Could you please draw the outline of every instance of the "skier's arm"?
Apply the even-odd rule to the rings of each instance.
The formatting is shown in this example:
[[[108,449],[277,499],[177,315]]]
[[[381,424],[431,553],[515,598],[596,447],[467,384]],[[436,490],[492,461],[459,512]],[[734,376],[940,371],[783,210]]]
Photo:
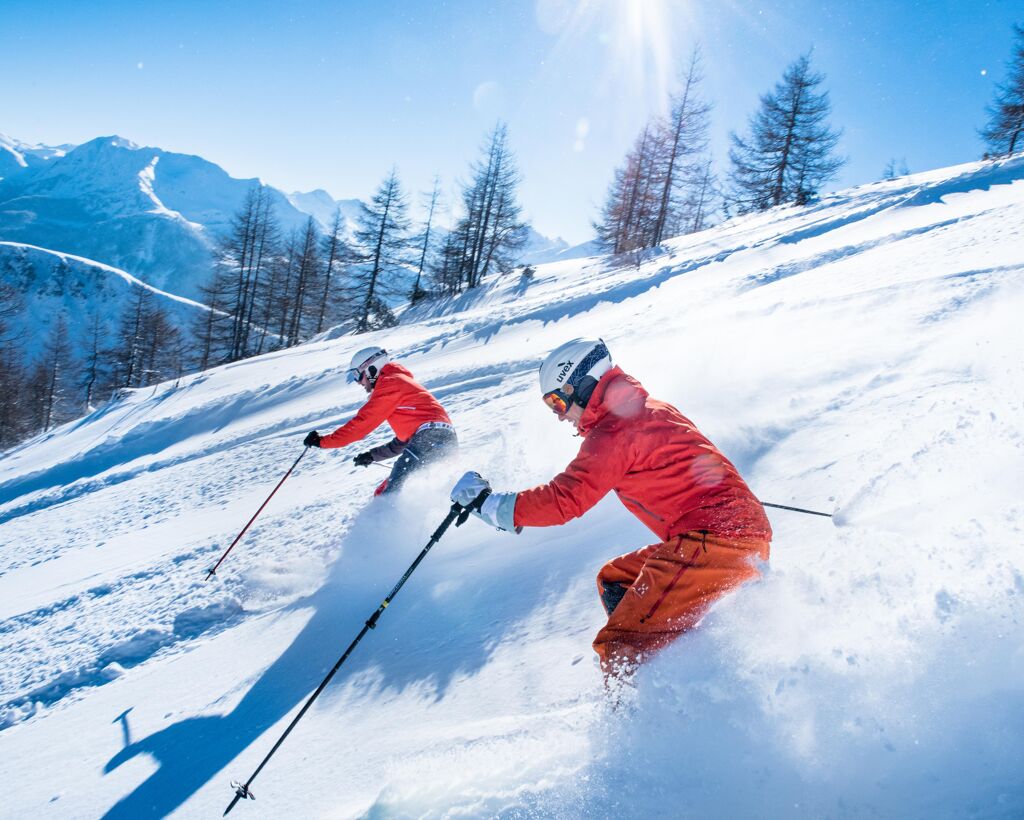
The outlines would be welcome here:
[[[368,452],[372,457],[373,461],[383,461],[400,455],[406,449],[407,443],[395,436],[390,442],[371,448]]]
[[[374,430],[390,416],[400,400],[400,393],[389,379],[381,378],[374,388],[368,400],[353,418],[329,435],[320,438],[320,448],[339,448],[361,439]]]
[[[546,484],[517,493],[514,514],[514,526],[549,526],[562,524],[585,513],[611,490],[628,469],[628,455],[602,436],[596,433],[586,439],[577,456],[562,473]]]

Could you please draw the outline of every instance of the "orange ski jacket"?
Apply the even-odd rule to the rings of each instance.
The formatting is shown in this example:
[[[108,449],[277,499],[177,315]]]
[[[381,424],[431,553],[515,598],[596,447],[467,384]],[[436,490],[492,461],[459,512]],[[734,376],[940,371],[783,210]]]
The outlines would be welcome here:
[[[581,418],[579,428],[584,441],[576,458],[552,482],[518,493],[514,513],[515,526],[546,526],[562,524],[583,514],[613,489],[625,507],[664,541],[687,532],[702,531],[724,537],[771,540],[771,528],[762,507],[729,460],[672,405],[652,399],[639,383],[616,366],[601,377]]]
[[[444,409],[428,390],[414,380],[410,371],[399,364],[390,361],[382,367],[368,400],[354,417],[332,433],[320,439],[320,448],[340,448],[363,438],[385,421],[389,423],[398,439],[406,443],[423,423],[434,422],[452,423]]]

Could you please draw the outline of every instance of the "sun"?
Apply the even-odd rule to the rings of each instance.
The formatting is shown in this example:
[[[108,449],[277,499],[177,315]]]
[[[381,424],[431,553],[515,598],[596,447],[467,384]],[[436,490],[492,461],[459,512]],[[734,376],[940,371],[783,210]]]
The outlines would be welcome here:
[[[673,82],[677,61],[675,38],[692,18],[690,0],[538,0],[536,7],[538,24],[546,32],[559,35],[555,53],[567,58],[578,48],[600,48],[604,54],[605,74],[600,80],[618,93],[653,100],[664,100]]]

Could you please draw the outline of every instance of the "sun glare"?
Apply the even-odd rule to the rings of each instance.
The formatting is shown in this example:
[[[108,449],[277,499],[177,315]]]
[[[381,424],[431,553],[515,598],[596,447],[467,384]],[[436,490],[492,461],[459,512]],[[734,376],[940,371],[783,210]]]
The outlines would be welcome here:
[[[656,105],[663,104],[674,81],[679,56],[673,38],[680,24],[690,17],[688,0],[537,0],[536,9],[537,22],[547,33],[559,35],[554,55],[569,58],[578,48],[597,48],[603,50],[605,69],[600,81],[605,91],[614,96],[624,95]]]

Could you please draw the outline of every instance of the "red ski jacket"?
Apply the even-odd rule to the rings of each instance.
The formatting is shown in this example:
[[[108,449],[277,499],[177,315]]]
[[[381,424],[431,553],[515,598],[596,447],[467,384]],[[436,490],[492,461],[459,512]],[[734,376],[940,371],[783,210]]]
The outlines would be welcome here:
[[[368,400],[353,418],[332,433],[320,439],[320,448],[340,448],[363,438],[385,421],[389,423],[398,439],[406,443],[422,424],[429,422],[452,423],[441,404],[421,385],[414,380],[410,371],[399,364],[390,361],[382,367]]]
[[[722,537],[770,539],[772,530],[762,507],[728,459],[673,406],[650,398],[640,383],[615,366],[600,379],[580,420],[580,432],[585,439],[576,458],[549,483],[517,494],[514,515],[515,526],[547,526],[561,524],[583,514],[613,489],[625,507],[664,541],[687,532],[703,530]]]

